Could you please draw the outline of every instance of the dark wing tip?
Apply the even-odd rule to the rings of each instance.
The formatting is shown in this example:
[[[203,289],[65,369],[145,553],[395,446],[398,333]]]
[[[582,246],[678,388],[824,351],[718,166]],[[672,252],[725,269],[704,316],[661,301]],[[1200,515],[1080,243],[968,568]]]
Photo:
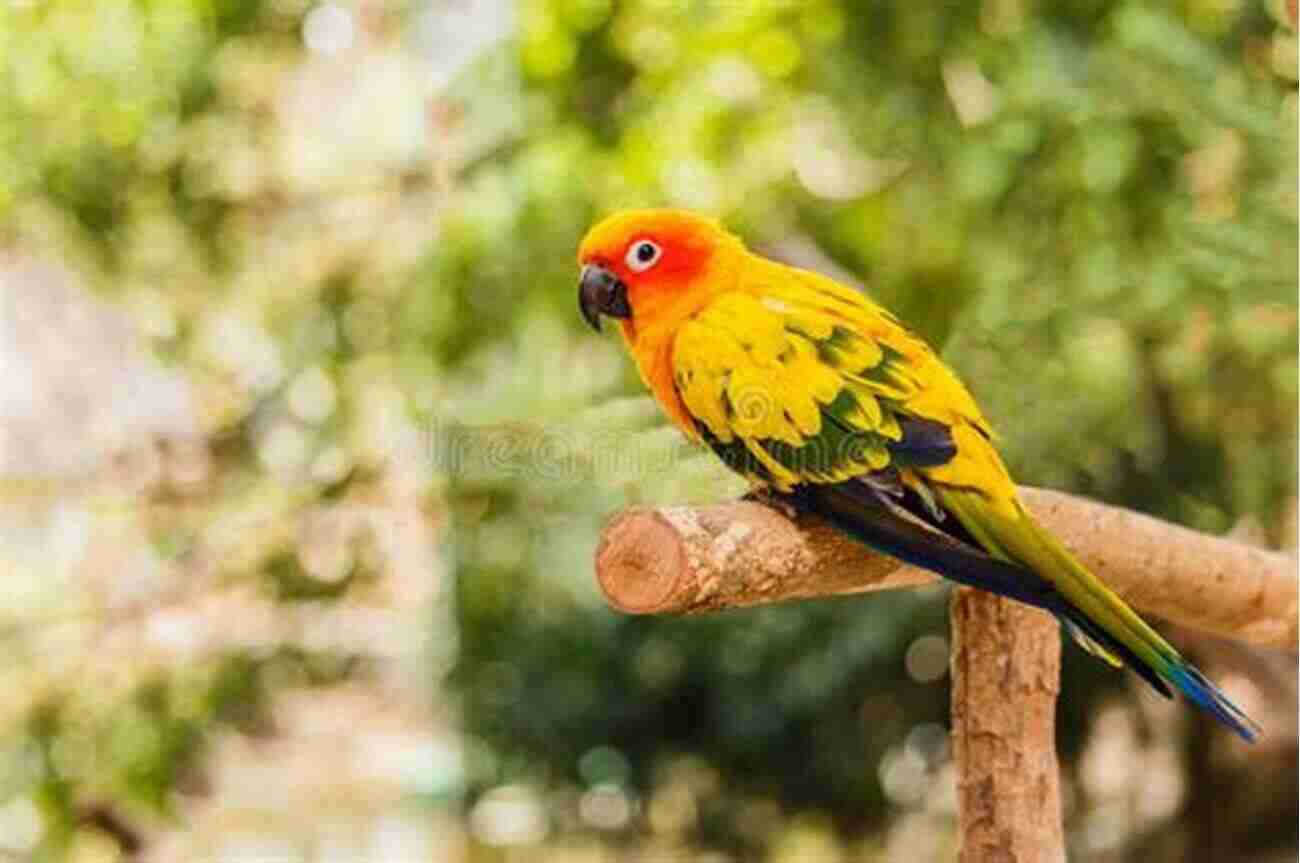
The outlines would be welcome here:
[[[948,427],[940,422],[912,416],[899,416],[899,425],[902,431],[902,439],[887,446],[897,463],[917,467],[935,467],[951,461],[957,455],[957,448]]]

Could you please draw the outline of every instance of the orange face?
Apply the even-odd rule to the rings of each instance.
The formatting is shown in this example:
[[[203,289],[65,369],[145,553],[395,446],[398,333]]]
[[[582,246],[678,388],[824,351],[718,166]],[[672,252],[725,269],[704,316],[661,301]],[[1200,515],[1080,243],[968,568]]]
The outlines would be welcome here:
[[[716,222],[686,211],[660,209],[626,211],[607,218],[596,225],[586,235],[579,248],[578,261],[583,268],[579,289],[580,308],[587,321],[599,331],[601,315],[622,319],[627,327],[634,327],[637,321],[678,300],[707,278],[720,249],[726,246],[739,247],[739,241],[720,228]]]

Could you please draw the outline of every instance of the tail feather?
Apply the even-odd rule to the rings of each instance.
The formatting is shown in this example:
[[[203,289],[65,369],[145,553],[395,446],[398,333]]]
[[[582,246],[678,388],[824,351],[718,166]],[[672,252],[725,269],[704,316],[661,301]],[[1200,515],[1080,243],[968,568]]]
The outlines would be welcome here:
[[[794,505],[817,513],[866,545],[903,561],[935,572],[959,583],[993,592],[1057,614],[1061,601],[1051,584],[1014,563],[994,558],[984,551],[892,509],[884,502],[874,497],[866,486],[854,481],[833,485],[804,486],[790,500]]]
[[[1100,640],[1088,634],[1084,628],[1070,620],[1068,616],[1060,615],[1059,622],[1075,642],[1086,652],[1102,660],[1113,667],[1118,668],[1124,667],[1124,662],[1115,651],[1104,646]]]
[[[867,484],[848,482],[842,484],[802,486],[791,500],[797,506],[817,512],[860,541],[887,554],[938,573],[957,582],[996,593],[1053,613],[1085,649],[1114,665],[1129,667],[1164,697],[1172,697],[1171,686],[1247,741],[1254,742],[1262,732],[1258,725],[1078,561],[1025,511],[1017,507],[1014,517],[989,505],[978,492],[948,487],[935,488],[943,507],[960,523],[943,530],[896,503],[873,493]]]
[[[1105,652],[1101,657],[1114,667],[1129,667],[1157,692],[1165,698],[1172,698],[1172,692],[1167,682],[1149,665],[1134,654],[1132,650],[1102,629],[1076,609],[1063,602],[1064,609],[1058,616],[1066,630],[1085,650],[1096,655],[1095,649],[1099,648]]]
[[[1263,733],[1262,727],[1248,716],[1227,697],[1219,687],[1205,677],[1197,668],[1185,662],[1172,669],[1170,675],[1171,682],[1189,699],[1248,742],[1255,742]]]
[[[1149,665],[1140,659],[1122,643],[1097,627],[1075,610],[1061,615],[1062,622],[1075,638],[1087,649],[1090,641],[1094,646],[1099,644],[1119,655],[1126,665],[1166,698],[1173,697],[1169,685],[1173,685],[1191,701],[1248,742],[1255,742],[1262,733],[1262,728],[1230,700],[1221,689],[1180,656],[1177,662],[1169,667],[1164,679]]]
[[[1018,563],[1051,582],[1064,602],[1058,614],[1069,629],[1087,639],[1086,648],[1096,645],[1119,659],[1167,697],[1170,685],[1250,743],[1262,733],[1261,728],[1102,582],[1089,572],[1057,539],[1017,505],[1017,518],[996,512],[976,492],[946,488],[939,491],[942,502],[993,555]]]

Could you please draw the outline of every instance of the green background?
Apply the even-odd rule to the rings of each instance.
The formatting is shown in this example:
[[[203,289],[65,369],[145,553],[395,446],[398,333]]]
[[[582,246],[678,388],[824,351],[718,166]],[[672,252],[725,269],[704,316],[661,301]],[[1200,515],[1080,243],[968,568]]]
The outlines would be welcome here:
[[[0,15],[0,247],[7,259],[53,260],[129,319],[145,348],[192,390],[202,482],[101,480],[90,497],[128,523],[165,583],[142,594],[145,609],[204,573],[272,612],[306,620],[392,595],[393,559],[364,531],[323,578],[303,519],[340,506],[384,504],[430,526],[433,560],[408,638],[422,711],[447,729],[435,758],[413,759],[400,797],[451,836],[452,853],[472,859],[946,860],[955,843],[947,721],[945,594],[931,589],[680,619],[633,619],[609,611],[596,592],[590,561],[600,524],[627,503],[723,500],[741,485],[666,428],[615,339],[586,331],[576,309],[575,245],[590,222],[622,206],[677,205],[712,212],[767,255],[818,264],[860,284],[944,353],[1002,434],[1004,455],[1020,481],[1068,489],[1205,530],[1294,546],[1297,406],[1296,41],[1285,7],[1238,0],[921,3],[546,0],[509,5],[140,2],[10,4]],[[283,733],[273,705],[345,689],[382,702],[381,666],[361,636],[342,646],[287,636],[247,646],[238,603],[201,658],[132,655],[96,663],[94,641],[77,640],[56,662],[42,640],[65,614],[92,628],[114,613],[72,584],[4,611],[17,665],[5,678],[3,811],[37,813],[18,859],[113,859],[138,839],[146,851],[190,832],[217,740]],[[1067,646],[1059,720],[1072,860],[1275,860],[1295,854],[1295,673],[1289,662],[1183,631],[1169,633],[1214,676],[1237,680],[1271,736],[1249,753],[1183,705],[1171,708]],[[304,860],[320,852],[325,815],[288,805],[286,844]],[[7,480],[6,498],[39,514],[84,488]],[[41,571],[14,563],[11,576],[41,582]]]

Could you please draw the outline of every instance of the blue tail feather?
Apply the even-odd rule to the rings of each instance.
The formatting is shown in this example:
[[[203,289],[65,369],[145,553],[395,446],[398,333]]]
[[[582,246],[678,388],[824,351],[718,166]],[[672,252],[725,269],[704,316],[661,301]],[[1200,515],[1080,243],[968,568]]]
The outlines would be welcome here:
[[[1262,734],[1262,728],[1231,701],[1221,689],[1203,675],[1199,670],[1187,663],[1170,667],[1168,678],[1185,696],[1248,742],[1254,743]]]

